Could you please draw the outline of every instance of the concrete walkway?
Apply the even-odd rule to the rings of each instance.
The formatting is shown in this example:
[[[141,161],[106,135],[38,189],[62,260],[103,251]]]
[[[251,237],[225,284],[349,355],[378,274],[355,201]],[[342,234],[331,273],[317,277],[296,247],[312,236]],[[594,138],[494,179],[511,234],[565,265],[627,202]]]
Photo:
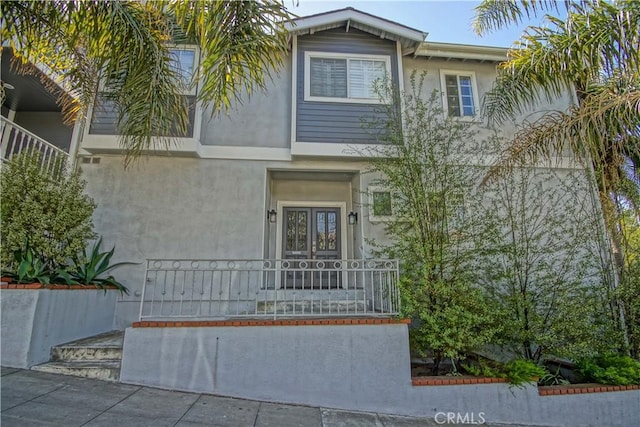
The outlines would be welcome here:
[[[350,412],[323,408],[280,404],[231,398],[209,395],[171,391],[40,372],[2,367],[1,375],[1,427],[56,426],[130,426],[181,426],[185,427],[206,426],[221,426],[238,427],[242,426],[305,427],[371,426],[382,427],[394,426],[405,427],[438,425],[432,420],[411,418],[372,413]]]
[[[441,426],[434,419],[416,418],[374,413],[352,412],[325,408],[272,403],[202,394],[171,391],[42,372],[2,367],[0,380],[1,392],[1,427],[57,426],[63,427],[84,426],[145,427],[179,426],[236,427],[254,426],[269,427],[400,427]],[[491,427],[526,427],[517,425],[497,424],[482,424]]]

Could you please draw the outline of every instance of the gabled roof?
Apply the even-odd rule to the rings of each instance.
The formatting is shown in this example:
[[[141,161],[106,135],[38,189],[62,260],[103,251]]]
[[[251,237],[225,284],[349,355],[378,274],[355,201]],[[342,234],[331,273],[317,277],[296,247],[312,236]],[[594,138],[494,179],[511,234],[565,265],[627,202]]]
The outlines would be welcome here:
[[[286,23],[287,29],[293,34],[302,35],[335,28],[346,27],[346,29],[353,28],[373,34],[382,38],[401,42],[403,50],[415,50],[425,40],[427,33],[406,26],[389,20],[385,19],[349,7],[342,9],[321,13],[295,19]]]

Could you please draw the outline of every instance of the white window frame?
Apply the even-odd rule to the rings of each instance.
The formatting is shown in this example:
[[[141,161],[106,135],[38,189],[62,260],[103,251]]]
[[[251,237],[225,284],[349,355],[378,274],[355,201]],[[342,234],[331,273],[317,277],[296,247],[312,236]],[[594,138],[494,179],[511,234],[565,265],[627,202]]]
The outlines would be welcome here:
[[[378,222],[384,222],[395,221],[397,217],[395,204],[397,200],[397,197],[394,197],[392,190],[387,187],[383,186],[376,185],[372,185],[367,188],[368,198],[368,203],[369,221],[373,223]],[[391,201],[391,207],[392,215],[374,215],[374,193],[389,193]]]
[[[305,51],[304,80],[304,101],[327,102],[352,103],[375,104],[381,104],[380,98],[349,98],[350,91],[348,74],[349,74],[348,67],[349,59],[382,61],[384,62],[387,76],[392,76],[391,69],[391,60],[390,56],[384,55],[350,54],[309,51]],[[310,81],[310,62],[311,58],[347,59],[347,98],[311,96],[310,91],[311,82]]]
[[[448,70],[441,69],[440,72],[441,88],[443,104],[443,108],[445,116],[457,118],[463,120],[476,120],[479,116],[479,101],[477,87],[476,73],[472,71]],[[474,112],[474,115],[469,115],[451,116],[449,113],[446,80],[445,75],[451,75],[467,77],[471,79]],[[462,92],[458,84],[460,101],[461,113],[463,115]]]

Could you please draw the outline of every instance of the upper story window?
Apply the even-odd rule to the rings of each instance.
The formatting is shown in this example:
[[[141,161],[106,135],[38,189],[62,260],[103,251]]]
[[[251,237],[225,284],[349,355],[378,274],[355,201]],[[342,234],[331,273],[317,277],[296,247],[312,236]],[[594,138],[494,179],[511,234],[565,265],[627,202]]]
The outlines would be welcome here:
[[[305,101],[345,102],[352,103],[379,103],[379,98],[374,89],[374,82],[379,81],[384,81],[391,71],[390,64],[390,56],[381,56],[312,52],[307,51],[305,55]]]
[[[193,82],[193,77],[198,65],[197,60],[198,60],[197,51],[195,46],[184,46],[170,46],[169,51],[172,62],[172,66],[176,69],[183,83],[181,90],[181,94],[186,100],[188,107],[188,119],[187,128],[184,133],[179,134],[173,130],[171,134],[162,136],[171,136],[188,138],[192,138],[197,133],[195,129],[196,115],[196,86]],[[99,135],[119,135],[120,133],[116,127],[117,119],[117,112],[113,100],[109,99],[109,89],[104,82],[100,82],[100,90],[94,102],[88,134]]]
[[[478,100],[476,85],[475,73],[445,70],[441,70],[441,81],[444,98],[444,108],[449,116],[458,117],[475,117],[477,114],[477,98]]]
[[[195,87],[191,87],[196,65],[196,52],[195,48],[185,47],[176,47],[170,49],[170,54],[172,58],[173,65],[175,66],[185,87],[185,94],[195,94]]]

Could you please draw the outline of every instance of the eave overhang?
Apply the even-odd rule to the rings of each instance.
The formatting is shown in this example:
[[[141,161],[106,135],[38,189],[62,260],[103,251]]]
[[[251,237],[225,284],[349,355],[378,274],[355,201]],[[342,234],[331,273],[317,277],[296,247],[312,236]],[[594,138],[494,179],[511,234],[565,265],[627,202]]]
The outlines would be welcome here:
[[[381,38],[400,42],[403,52],[414,52],[426,38],[427,33],[357,10],[352,7],[299,18],[290,21],[285,24],[288,31],[292,34],[297,35],[312,34],[316,32],[337,28],[345,27],[347,31],[351,28],[353,28],[375,35]]]

